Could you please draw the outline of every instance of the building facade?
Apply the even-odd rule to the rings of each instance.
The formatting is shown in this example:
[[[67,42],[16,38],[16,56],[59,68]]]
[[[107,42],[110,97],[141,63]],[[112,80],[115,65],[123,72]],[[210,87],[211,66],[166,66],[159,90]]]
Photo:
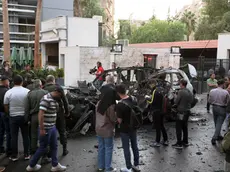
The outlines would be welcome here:
[[[105,16],[103,20],[104,25],[103,30],[103,36],[113,36],[114,34],[114,17],[115,7],[114,0],[100,0],[101,6],[104,10]]]
[[[14,47],[18,48],[23,47],[27,48],[28,47],[33,47],[34,41],[35,21],[37,4],[37,0],[8,0],[9,23],[11,48]],[[72,16],[73,16],[73,1],[71,0],[43,0],[41,21],[48,20],[48,19],[63,15]],[[0,14],[0,49],[2,49],[3,43],[3,29],[2,12]],[[2,11],[2,7],[2,3],[0,3],[1,7],[0,6],[0,11]]]

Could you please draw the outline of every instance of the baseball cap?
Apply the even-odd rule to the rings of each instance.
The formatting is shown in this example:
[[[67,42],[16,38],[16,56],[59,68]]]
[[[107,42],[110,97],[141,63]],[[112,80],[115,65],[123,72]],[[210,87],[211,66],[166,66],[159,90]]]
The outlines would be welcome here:
[[[57,85],[55,85],[55,87],[53,91],[55,91],[61,93],[63,92],[63,90],[61,86]]]

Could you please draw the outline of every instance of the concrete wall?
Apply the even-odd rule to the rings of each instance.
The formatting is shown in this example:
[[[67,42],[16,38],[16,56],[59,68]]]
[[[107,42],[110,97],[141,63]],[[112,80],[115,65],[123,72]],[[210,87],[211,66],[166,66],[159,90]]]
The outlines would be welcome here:
[[[43,0],[42,18],[42,22],[43,21],[60,16],[67,16],[72,17],[73,15],[73,0]]]
[[[159,68],[163,66],[166,68],[171,66],[177,68],[179,68],[180,62],[180,55],[170,55],[170,49],[155,49],[135,48],[131,48],[129,47],[124,49],[122,54],[115,54],[110,52],[110,48],[100,47],[98,48],[80,47],[80,62],[81,64],[80,77],[82,81],[85,80],[89,82],[93,80],[95,76],[89,74],[89,70],[96,66],[97,61],[100,61],[102,64],[104,69],[106,70],[111,68],[111,64],[112,62],[116,62],[118,67],[127,67],[134,66],[138,63],[139,63],[144,66],[144,59],[143,55],[146,54],[158,54],[156,67]]]
[[[80,68],[80,48],[78,47],[61,47],[59,51],[61,55],[61,62],[65,63],[60,65],[63,65],[59,67],[65,68],[64,69],[64,82],[65,86],[76,86],[78,80],[81,80],[80,75],[80,71],[82,67],[82,65]]]
[[[69,19],[68,17],[68,46],[85,46],[94,47],[98,47],[98,20],[94,19],[78,18],[74,17],[70,17]]]
[[[222,33],[218,35],[218,44],[217,55],[217,59],[229,59],[230,42],[230,33]]]

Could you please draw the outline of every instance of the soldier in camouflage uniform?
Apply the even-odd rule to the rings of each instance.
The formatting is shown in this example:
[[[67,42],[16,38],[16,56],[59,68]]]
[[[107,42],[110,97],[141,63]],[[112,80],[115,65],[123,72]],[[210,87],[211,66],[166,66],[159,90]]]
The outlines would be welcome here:
[[[63,147],[63,156],[67,155],[68,154],[67,145],[67,137],[66,126],[66,122],[65,117],[67,117],[69,116],[68,101],[65,95],[64,91],[63,89],[62,95],[60,100],[57,100],[57,101],[59,104],[59,110],[57,114],[57,117],[56,126],[58,130],[60,137],[60,141]],[[43,89],[48,91],[51,92],[55,89],[57,84],[55,82],[55,77],[53,75],[49,75],[48,77],[47,75],[46,83],[43,88]]]

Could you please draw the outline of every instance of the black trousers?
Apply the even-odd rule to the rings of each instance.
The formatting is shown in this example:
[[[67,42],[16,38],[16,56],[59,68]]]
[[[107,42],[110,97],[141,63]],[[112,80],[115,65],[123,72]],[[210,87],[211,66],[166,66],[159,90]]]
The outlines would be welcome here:
[[[164,141],[168,141],[168,138],[166,130],[164,126],[164,117],[163,113],[162,113],[159,111],[155,111],[153,114],[154,126],[155,124],[156,132],[156,142],[158,142],[159,143],[161,139],[161,133],[162,133]]]
[[[184,143],[188,144],[188,117],[184,120],[176,120],[176,130],[177,140],[177,144],[181,144]],[[182,131],[183,133],[183,141],[182,138]]]
[[[56,127],[58,131],[60,138],[60,143],[64,146],[68,145],[67,144],[67,137],[66,126],[66,122],[64,114],[65,113],[59,112],[58,111],[56,123]]]
[[[207,111],[210,111],[210,104],[208,100],[209,100],[209,93],[207,96]]]

